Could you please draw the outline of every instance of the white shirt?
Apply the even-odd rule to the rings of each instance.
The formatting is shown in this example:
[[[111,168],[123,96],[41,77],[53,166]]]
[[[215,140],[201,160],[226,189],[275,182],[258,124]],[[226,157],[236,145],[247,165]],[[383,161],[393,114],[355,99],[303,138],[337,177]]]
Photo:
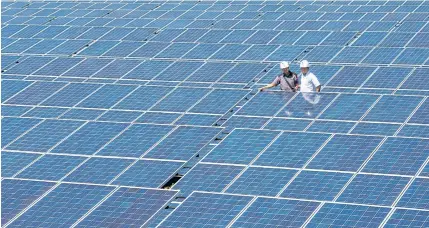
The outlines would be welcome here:
[[[317,78],[313,73],[309,72],[305,75],[301,73],[300,76],[300,91],[303,92],[314,92],[316,91],[316,87],[320,86],[320,84]]]

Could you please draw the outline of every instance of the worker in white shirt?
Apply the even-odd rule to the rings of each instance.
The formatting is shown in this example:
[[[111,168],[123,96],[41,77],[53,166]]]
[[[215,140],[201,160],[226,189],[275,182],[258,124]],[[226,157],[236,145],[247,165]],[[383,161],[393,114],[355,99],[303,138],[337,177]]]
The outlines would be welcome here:
[[[299,75],[300,83],[300,91],[305,93],[306,92],[320,92],[321,88],[321,85],[315,75],[309,71],[310,64],[307,60],[303,60],[300,64],[301,74]]]

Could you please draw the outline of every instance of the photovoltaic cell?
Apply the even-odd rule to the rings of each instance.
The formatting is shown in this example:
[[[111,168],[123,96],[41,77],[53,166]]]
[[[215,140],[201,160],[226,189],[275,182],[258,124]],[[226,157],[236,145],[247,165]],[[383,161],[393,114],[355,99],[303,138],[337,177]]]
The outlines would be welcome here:
[[[140,118],[136,120],[136,122],[141,123],[145,123],[164,124],[170,124],[174,122],[175,120],[181,116],[181,114],[175,113],[171,113],[153,112],[148,112],[144,114],[140,117]]]
[[[243,167],[236,166],[204,164],[198,164],[190,171],[175,185],[174,185],[173,189],[180,189],[180,194],[185,196],[190,194],[194,191],[201,191],[220,192],[242,171]]]
[[[308,166],[308,168],[317,169],[331,170],[348,171],[357,171],[367,158],[372,153],[382,140],[382,137],[359,136],[349,135],[335,135],[323,148],[316,156],[311,162]]]
[[[252,199],[251,197],[219,194],[201,193],[194,193],[191,197],[187,198],[185,202],[172,213],[159,227],[190,227],[195,226],[204,227],[215,226],[224,227],[228,225]],[[196,210],[200,213],[195,213]]]
[[[70,174],[70,175],[66,177],[65,181],[86,183],[107,184],[129,165],[133,160],[122,159],[102,158],[91,158]]]
[[[393,136],[402,124],[387,124],[373,123],[361,122],[356,125],[356,126],[351,133],[354,134],[374,135]]]
[[[136,88],[135,86],[115,85],[107,85],[109,84],[105,85],[90,96],[88,97],[77,105],[78,107],[91,108],[109,108],[115,104]]]
[[[2,224],[6,224],[20,212],[41,196],[47,191],[54,186],[54,183],[34,181],[16,180],[2,180],[2,187],[1,191],[2,195]]]
[[[95,153],[128,126],[128,124],[122,123],[116,123],[94,122],[89,122],[77,131],[70,135],[67,139],[63,141],[51,151],[57,153],[74,154],[81,154],[90,155]]]
[[[34,179],[43,180],[50,180],[57,181],[61,179],[86,159],[83,157],[76,157],[78,156],[73,157],[54,155],[45,155],[36,161],[27,168],[22,171],[17,177],[22,178]]]
[[[400,209],[396,209],[389,219],[386,224],[386,227],[423,227],[429,226],[429,213],[428,211],[412,210]]]
[[[397,206],[400,207],[414,208],[423,209],[427,210],[429,207],[429,196],[429,190],[428,192],[429,186],[429,179],[421,178],[416,178],[401,198]]]
[[[162,111],[181,112],[185,112],[194,105],[205,95],[211,90],[203,88],[177,88],[160,102],[151,109],[151,111]]]
[[[290,180],[296,172],[295,170],[278,169],[268,168],[250,167],[236,180],[232,184],[226,191],[228,193],[242,194],[247,195],[270,196],[276,196],[279,192]]]
[[[321,208],[311,220],[307,227],[330,226],[353,227],[377,227],[382,223],[384,218],[390,210],[389,208],[377,207],[363,206],[357,205],[337,204],[327,203]]]
[[[388,206],[391,206],[396,199],[407,184],[411,178],[393,176],[371,175],[366,175],[360,174],[355,177],[340,196],[337,201],[342,202],[365,204]]]
[[[66,137],[84,123],[76,121],[52,120],[46,120],[11,144],[6,149],[28,151],[45,152],[58,143],[64,138]]]
[[[272,116],[280,110],[295,94],[293,93],[266,92],[265,92],[261,92],[263,93],[259,93],[243,106],[237,114],[243,115],[264,116]]]
[[[330,136],[327,134],[302,133],[298,132],[285,132],[257,159],[254,165],[269,166],[285,167],[296,168],[301,168],[321,146]]]
[[[52,95],[54,93],[58,91],[67,84],[63,83],[57,82],[35,82],[35,83],[26,88],[8,100],[7,100],[6,104],[11,104],[32,105],[36,105]]]
[[[87,185],[65,184],[61,184],[17,219],[11,225],[11,227],[34,226],[70,226],[74,223],[89,210],[99,202],[113,190],[113,187]],[[37,221],[33,218],[38,217]],[[65,213],[69,216],[64,216]]]
[[[414,175],[423,164],[429,154],[428,139],[406,138],[388,138],[366,165],[363,170],[365,172],[391,174]]]
[[[115,109],[134,110],[146,110],[153,106],[173,89],[175,88],[170,87],[162,87],[146,86],[142,86],[137,89],[128,96],[116,105],[114,107]]]
[[[22,169],[38,158],[41,154],[24,153],[12,152],[6,152],[2,151],[1,154],[1,161],[2,159],[1,168],[2,173],[1,174],[2,177],[11,177],[17,173]]]
[[[363,87],[368,88],[397,88],[400,84],[408,75],[412,70],[412,68],[403,68],[383,67],[379,67],[369,79],[363,86]]]
[[[173,191],[153,190],[127,188],[121,188],[117,191],[105,201],[77,225],[77,227],[97,227],[114,225],[115,226],[141,226],[169,201],[177,193]]]
[[[278,134],[278,132],[267,131],[259,130],[245,130],[237,129],[232,132],[207,156],[202,161],[209,162],[223,163],[240,164],[247,164],[251,162]]]
[[[318,203],[314,202],[280,199],[258,198],[251,205],[238,219],[231,227],[247,227],[251,226],[266,227],[301,227],[310,215],[314,212],[318,205]]]
[[[341,173],[335,172],[324,172],[308,171],[304,170],[295,178],[289,186],[285,189],[281,195],[283,197],[303,199],[314,200],[333,200],[347,182],[351,178],[352,174]]]
[[[166,138],[161,142],[146,155],[145,154],[145,158],[171,159],[172,160],[188,160],[221,131],[217,128],[204,127],[200,127],[180,126]]]
[[[243,90],[227,90],[217,89],[213,91],[191,109],[190,112],[200,113],[219,114],[223,114],[228,111],[239,101],[247,95],[249,91]]]
[[[429,126],[425,125],[405,125],[400,131],[398,134],[398,136],[416,137],[420,137],[429,138]]]
[[[154,188],[158,188],[165,183],[182,167],[183,163],[181,162],[166,161],[148,160],[139,160],[129,168],[114,181],[113,184],[123,185],[128,186],[149,187]]]

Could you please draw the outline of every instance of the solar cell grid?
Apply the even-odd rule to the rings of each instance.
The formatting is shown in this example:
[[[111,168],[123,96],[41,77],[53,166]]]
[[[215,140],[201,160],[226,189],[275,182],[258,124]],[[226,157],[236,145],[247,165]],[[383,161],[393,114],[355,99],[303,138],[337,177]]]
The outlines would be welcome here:
[[[54,185],[46,180],[58,181],[62,179],[80,184],[61,184],[12,222],[9,226],[71,226],[79,220],[78,226],[140,226],[154,216],[145,226],[155,227],[174,210],[164,208],[177,192],[123,187],[130,186],[159,188],[178,172],[185,175],[173,188],[187,198],[159,227],[250,226],[339,226],[376,227],[385,221],[387,227],[399,226],[424,227],[428,221],[426,212],[427,142],[429,136],[426,74],[428,62],[427,3],[423,1],[249,1],[155,2],[2,2],[2,103],[2,148],[2,168],[3,184],[15,182],[15,187],[7,187],[6,194],[16,192],[4,206],[9,221]],[[256,93],[250,91],[271,82],[280,71],[276,62],[289,60],[292,71],[299,72],[297,60],[310,60],[312,71],[322,84],[324,93],[312,96],[267,91]],[[90,158],[68,155],[48,154],[52,152],[95,155]],[[113,188],[93,185],[110,183],[118,186],[113,194]],[[256,196],[250,204],[252,197],[232,196],[231,192]],[[262,198],[277,195],[298,200]],[[319,211],[315,212],[319,204],[308,200],[326,201]],[[251,137],[249,132],[263,132],[264,137]],[[374,206],[391,206],[397,202],[401,210]],[[191,193],[195,190],[203,190],[222,194]],[[199,162],[204,157],[204,161],[239,164],[217,164]],[[13,175],[38,181],[16,180]],[[363,171],[350,179],[363,163]]]
[[[237,164],[247,164],[251,162],[278,134],[278,132],[267,131],[259,130],[244,130],[238,129],[230,133],[227,138],[204,158],[203,161],[208,162],[224,163]]]

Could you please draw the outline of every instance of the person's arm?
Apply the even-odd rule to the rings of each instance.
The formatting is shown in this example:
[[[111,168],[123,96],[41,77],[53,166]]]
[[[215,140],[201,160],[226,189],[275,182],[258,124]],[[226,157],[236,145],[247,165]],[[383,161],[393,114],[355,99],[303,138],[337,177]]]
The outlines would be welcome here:
[[[273,82],[265,86],[260,88],[259,90],[262,91],[266,89],[267,89],[277,86],[279,83],[280,85],[280,78],[278,77],[276,77]]]
[[[275,84],[271,83],[269,84],[268,84],[265,86],[260,88],[259,90],[262,91],[266,89],[267,89],[277,86]]]
[[[321,85],[316,76],[313,74],[312,82],[313,84],[316,88],[316,92],[320,92],[321,88]]]
[[[299,84],[299,80],[297,75],[295,74],[294,73],[295,81],[295,87],[296,91],[298,91],[300,86]]]

